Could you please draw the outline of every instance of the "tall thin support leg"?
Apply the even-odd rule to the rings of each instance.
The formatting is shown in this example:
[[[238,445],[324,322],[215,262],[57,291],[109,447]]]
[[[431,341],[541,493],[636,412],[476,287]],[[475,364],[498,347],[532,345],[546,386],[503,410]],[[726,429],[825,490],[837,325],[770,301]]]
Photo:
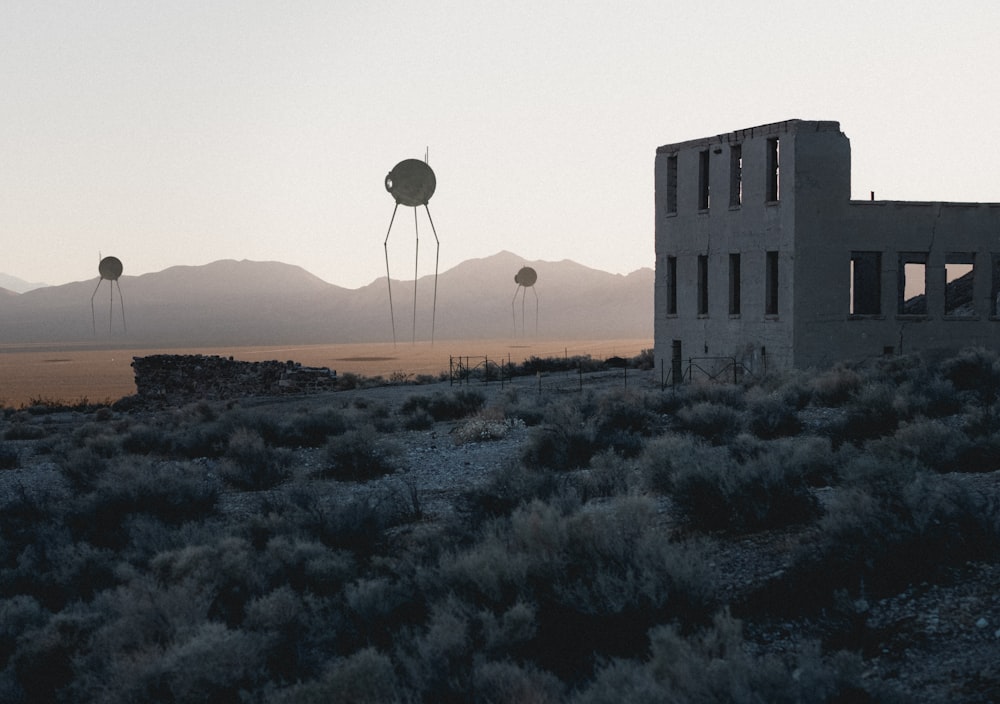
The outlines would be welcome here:
[[[521,286],[519,284],[512,299],[512,325],[513,337],[517,337],[515,304],[518,294],[521,290]]]
[[[127,333],[127,327],[124,308],[123,297],[121,292],[120,283],[116,280],[114,282],[118,289],[119,294],[119,298],[122,316],[123,322],[123,333]]]
[[[391,289],[391,278],[389,268],[389,261],[387,245],[391,230],[398,207],[398,201],[394,208],[384,242],[385,257],[387,277],[387,283],[390,307],[390,314],[394,347],[396,346],[396,336],[394,320],[394,312]]]
[[[415,251],[414,279],[413,284],[414,288],[413,295],[413,316],[412,329],[411,344],[415,344],[416,317],[417,303],[417,295],[419,252],[419,233],[417,213],[416,207],[414,210],[415,238],[416,238]]]
[[[100,284],[103,279],[99,279],[97,286],[94,291],[91,298],[92,312],[92,317],[93,333],[96,338],[96,316],[94,302],[94,298],[95,298],[100,286]]]
[[[536,305],[535,336],[537,339],[538,333],[538,320],[539,306],[537,293],[534,289],[534,287],[530,287],[535,297]]]
[[[433,345],[434,340],[436,317],[436,304],[437,294],[438,272],[439,262],[440,242],[436,233],[436,229],[429,211],[429,207],[425,203],[425,207],[436,243],[435,269],[434,282],[434,288],[432,310],[432,320],[431,343]]]

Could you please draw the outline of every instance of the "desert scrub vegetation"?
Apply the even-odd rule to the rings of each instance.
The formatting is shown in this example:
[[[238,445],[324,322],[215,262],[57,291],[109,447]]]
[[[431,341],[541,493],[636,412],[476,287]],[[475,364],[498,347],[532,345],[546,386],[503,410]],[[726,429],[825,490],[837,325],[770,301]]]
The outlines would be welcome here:
[[[466,419],[453,430],[452,437],[455,444],[461,444],[499,440],[507,437],[514,431],[525,428],[524,421],[519,418],[513,418],[505,417],[501,407],[492,407],[483,410]]]
[[[646,396],[627,392],[613,391],[603,394],[587,393],[550,402],[542,410],[542,420],[531,427],[522,454],[522,462],[528,465],[549,469],[568,470],[586,467],[595,455],[609,449],[624,457],[634,457],[640,453],[647,438],[651,437],[661,425],[659,415],[651,409]]]
[[[484,405],[486,400],[483,394],[477,391],[462,389],[457,391],[439,392],[429,395],[418,394],[412,395],[403,403],[400,409],[400,413],[405,416],[411,416],[421,412],[425,413],[435,422],[462,419],[480,410]]]
[[[330,439],[324,449],[324,476],[345,480],[362,480],[371,479],[394,472],[401,467],[402,455],[402,447],[395,441],[379,435],[373,426],[368,425],[355,430],[350,430],[339,436]]]
[[[90,413],[66,431],[59,419],[20,411],[4,415],[0,449],[18,453],[17,466],[0,477],[17,480],[41,456],[56,482],[37,485],[11,480],[0,495],[0,701],[436,702],[807,701],[893,701],[891,686],[866,675],[864,618],[857,606],[923,583],[946,580],[967,561],[996,561],[1000,553],[1000,509],[997,498],[973,490],[962,473],[1000,468],[996,397],[985,389],[998,367],[994,353],[974,349],[938,366],[904,357],[732,384],[690,384],[677,389],[542,394],[509,388],[490,401],[476,390],[430,394],[418,388],[398,406],[357,396],[314,406],[199,403],[155,413]],[[427,516],[390,430],[439,424],[459,443],[485,443],[512,430],[524,435],[519,447],[454,494],[454,511]],[[781,566],[750,578],[730,557],[747,542],[786,545]],[[761,632],[806,624],[796,646],[773,648]],[[5,437],[18,424],[41,428],[41,439]],[[863,417],[877,413],[887,420],[864,424]],[[837,621],[846,613],[854,631]]]

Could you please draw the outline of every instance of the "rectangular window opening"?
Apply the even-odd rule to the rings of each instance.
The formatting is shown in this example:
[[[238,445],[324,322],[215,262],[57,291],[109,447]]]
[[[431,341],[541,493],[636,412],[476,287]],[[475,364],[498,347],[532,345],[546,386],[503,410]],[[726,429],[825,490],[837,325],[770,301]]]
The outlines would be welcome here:
[[[945,267],[945,291],[944,312],[945,316],[962,317],[970,317],[975,315],[974,296],[975,253],[947,253]]]
[[[897,305],[897,313],[901,315],[928,315],[928,310],[926,293],[927,253],[899,253],[899,271]]]
[[[668,156],[667,161],[667,175],[666,210],[668,214],[677,213],[677,188],[678,158],[676,154]]]
[[[849,311],[850,315],[879,315],[881,311],[881,252],[852,252],[850,263],[850,304]]]
[[[741,311],[741,302],[740,261],[741,257],[739,253],[731,253],[729,256],[729,315],[739,315]]]
[[[708,255],[699,255],[697,261],[698,268],[697,275],[697,302],[697,311],[698,315],[708,315]]]
[[[767,139],[766,168],[767,177],[766,192],[766,200],[770,202],[778,201],[780,197],[780,147],[778,137]]]
[[[730,207],[739,207],[742,202],[742,149],[741,145],[737,144],[730,147]]]
[[[673,256],[668,256],[666,273],[667,283],[667,307],[666,311],[667,315],[677,315],[677,257]]]
[[[710,155],[708,150],[699,152],[699,174],[698,207],[699,210],[708,210],[710,203],[709,155]]]
[[[778,270],[779,260],[777,251],[768,251],[766,254],[766,266],[765,277],[766,281],[765,300],[765,315],[778,315],[778,291],[779,279]]]

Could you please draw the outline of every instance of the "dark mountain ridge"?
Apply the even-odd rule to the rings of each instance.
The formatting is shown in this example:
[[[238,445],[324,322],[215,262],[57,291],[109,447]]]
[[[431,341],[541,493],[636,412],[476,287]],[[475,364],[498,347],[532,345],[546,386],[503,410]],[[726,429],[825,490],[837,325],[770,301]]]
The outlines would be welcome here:
[[[359,289],[347,289],[326,282],[298,266],[275,262],[222,260],[201,266],[179,266],[135,277],[123,276],[117,285],[95,279],[32,290],[19,295],[0,297],[0,343],[62,343],[92,341],[145,346],[195,346],[380,342],[393,340],[388,290],[384,276]],[[625,276],[592,269],[568,260],[557,262],[529,261],[504,250],[490,257],[469,260],[439,274],[436,313],[432,322],[434,288],[433,275],[417,279],[416,340],[430,340],[433,321],[435,339],[478,339],[511,337],[522,332],[534,337],[537,295],[538,337],[571,339],[652,337],[654,271],[643,268]],[[392,280],[392,299],[397,341],[408,341],[414,336],[413,281]],[[521,266],[532,266],[539,274],[534,288],[519,290],[513,277]]]

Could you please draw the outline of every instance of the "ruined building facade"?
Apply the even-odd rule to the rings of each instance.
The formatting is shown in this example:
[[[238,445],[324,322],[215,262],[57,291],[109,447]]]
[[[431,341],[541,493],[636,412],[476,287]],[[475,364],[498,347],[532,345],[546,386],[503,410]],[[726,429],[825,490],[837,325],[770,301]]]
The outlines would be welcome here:
[[[655,351],[658,365],[669,371],[676,356],[708,369],[721,362],[710,358],[730,358],[754,373],[793,367],[823,367],[842,360],[921,351],[935,356],[969,345],[1000,346],[1000,204],[851,200],[849,141],[836,122],[791,120],[659,147],[655,159]]]

